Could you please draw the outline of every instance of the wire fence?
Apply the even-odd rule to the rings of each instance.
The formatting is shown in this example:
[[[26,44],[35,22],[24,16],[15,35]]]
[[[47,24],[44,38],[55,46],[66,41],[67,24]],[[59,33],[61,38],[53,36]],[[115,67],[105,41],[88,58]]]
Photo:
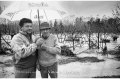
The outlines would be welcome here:
[[[77,47],[77,48],[81,48],[85,46],[83,45],[89,45],[89,39],[90,39],[90,49],[97,49],[98,47],[98,38],[97,34],[92,34],[90,38],[88,37],[88,34],[76,34],[72,35],[70,34],[64,33],[62,34],[54,34],[57,36],[58,40],[58,42],[62,44],[62,45],[66,45],[70,48],[74,48],[73,49]],[[1,39],[2,45],[2,47],[5,47],[10,48],[10,44],[12,37],[11,35],[2,35]],[[99,47],[102,48],[105,46],[104,41],[103,43],[103,39],[102,37],[104,36],[101,36],[99,40],[100,40],[99,43]],[[104,38],[105,39],[109,39],[107,38],[108,36],[110,39],[110,35],[107,35],[106,38]],[[35,36],[38,36],[40,34],[35,34]],[[112,37],[111,38],[112,40]]]

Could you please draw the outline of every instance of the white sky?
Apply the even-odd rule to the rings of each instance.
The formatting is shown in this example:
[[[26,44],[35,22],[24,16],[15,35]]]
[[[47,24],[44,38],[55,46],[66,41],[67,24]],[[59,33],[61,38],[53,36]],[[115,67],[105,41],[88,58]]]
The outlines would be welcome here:
[[[114,1],[74,1],[76,2],[72,1],[68,1],[70,2],[63,2],[62,5],[65,9],[66,8],[67,11],[76,15],[81,16],[96,16],[97,14],[101,16],[105,15],[110,16],[112,15],[112,11],[115,7],[115,6],[117,3],[120,4],[120,2]]]
[[[65,1],[61,0],[63,1],[50,1],[50,4],[58,7],[60,6],[70,14],[72,15],[79,16],[97,16],[97,15],[101,16],[105,15],[110,16],[112,16],[112,10],[114,10],[116,4],[119,4],[120,6],[120,1],[72,1],[74,0],[69,1]],[[4,6],[5,4],[6,7],[10,5],[12,2],[6,1],[0,1],[0,6]],[[45,1],[47,0],[43,0]]]

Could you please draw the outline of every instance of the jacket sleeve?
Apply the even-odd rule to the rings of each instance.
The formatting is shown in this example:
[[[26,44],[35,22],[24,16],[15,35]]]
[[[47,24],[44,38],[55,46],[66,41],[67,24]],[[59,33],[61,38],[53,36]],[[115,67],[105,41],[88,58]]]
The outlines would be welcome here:
[[[11,42],[11,47],[12,49],[15,53],[15,58],[20,59],[20,58],[24,58],[30,55],[34,52],[35,52],[35,51],[37,47],[38,46],[34,43],[30,44],[31,45],[26,46],[21,38],[17,37],[16,39],[16,37],[12,39]]]
[[[52,54],[61,54],[61,49],[59,45],[58,44],[58,40],[55,36],[54,43],[54,47],[47,47],[47,51]]]

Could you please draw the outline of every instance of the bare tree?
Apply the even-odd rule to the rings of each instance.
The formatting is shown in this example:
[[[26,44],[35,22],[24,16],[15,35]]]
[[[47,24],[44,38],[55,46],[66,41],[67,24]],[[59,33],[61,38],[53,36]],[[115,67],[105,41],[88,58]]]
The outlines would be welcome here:
[[[120,5],[118,4],[116,4],[115,8],[116,6],[115,10],[112,10],[113,13],[112,13],[114,17],[120,17]]]
[[[113,13],[112,13],[114,17],[114,19],[110,19],[110,20],[118,32],[120,33],[120,5],[118,4],[117,3],[115,10],[112,10]]]
[[[75,34],[77,33],[77,29],[76,25],[69,25],[69,31],[71,35],[71,39],[73,43],[73,50],[75,50],[75,43],[76,39]]]
[[[88,27],[86,30],[88,31],[88,36],[89,46],[89,50],[91,47],[91,35],[92,31],[91,27],[93,26],[94,20],[93,22],[93,18],[92,16],[88,22],[87,21]]]
[[[0,29],[0,54],[1,52],[1,35],[2,37],[1,32],[1,28]],[[0,15],[2,11],[1,5],[0,8]],[[1,25],[0,23],[0,28],[1,26]]]

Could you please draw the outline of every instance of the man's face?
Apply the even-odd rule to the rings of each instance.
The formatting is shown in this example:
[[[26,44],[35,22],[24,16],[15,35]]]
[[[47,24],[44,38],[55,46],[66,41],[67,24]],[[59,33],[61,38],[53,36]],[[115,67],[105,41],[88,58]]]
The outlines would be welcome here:
[[[42,32],[42,36],[45,40],[46,39],[49,37],[50,33],[50,29],[45,29],[47,30],[43,30]]]
[[[21,28],[23,32],[25,32],[29,34],[32,33],[32,23],[24,23],[23,27]]]

